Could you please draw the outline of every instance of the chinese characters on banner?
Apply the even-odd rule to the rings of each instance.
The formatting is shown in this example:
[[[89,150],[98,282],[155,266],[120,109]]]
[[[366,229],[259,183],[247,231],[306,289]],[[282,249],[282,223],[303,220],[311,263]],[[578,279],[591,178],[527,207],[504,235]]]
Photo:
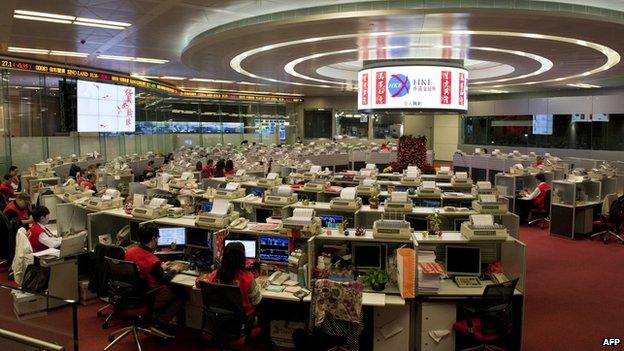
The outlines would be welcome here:
[[[450,71],[442,71],[441,74],[441,104],[446,105],[450,105],[451,103],[451,82],[452,78],[451,73]]]
[[[376,72],[376,87],[375,91],[376,96],[375,98],[376,104],[385,104],[386,102],[386,72],[384,71],[378,71],[380,72]]]
[[[465,74],[461,72],[459,74],[459,105],[465,106]]]
[[[365,73],[362,75],[361,86],[361,104],[364,105],[368,105],[369,103],[368,99],[369,99],[368,75],[368,74],[369,73]]]

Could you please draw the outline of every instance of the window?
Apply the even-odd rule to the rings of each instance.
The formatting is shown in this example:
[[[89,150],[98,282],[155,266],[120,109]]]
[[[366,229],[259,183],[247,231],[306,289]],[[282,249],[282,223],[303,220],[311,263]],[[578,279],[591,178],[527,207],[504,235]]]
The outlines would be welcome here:
[[[316,110],[304,110],[304,134],[305,138],[332,138],[332,111]]]
[[[336,134],[340,136],[348,137],[361,138],[368,138],[368,122],[369,116],[368,114],[353,112],[355,111],[341,111],[336,114]]]

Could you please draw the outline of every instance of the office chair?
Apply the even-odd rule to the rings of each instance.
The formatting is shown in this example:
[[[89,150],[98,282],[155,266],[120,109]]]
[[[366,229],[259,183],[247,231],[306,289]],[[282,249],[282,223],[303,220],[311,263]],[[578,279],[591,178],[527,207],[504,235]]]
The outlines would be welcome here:
[[[108,295],[109,290],[108,285],[110,275],[109,266],[106,260],[107,258],[118,259],[123,259],[125,255],[125,251],[123,247],[98,243],[94,249],[94,253],[91,259],[90,271],[94,272],[90,277],[88,289],[93,292],[103,301],[108,303],[96,312],[97,317],[102,317],[107,310],[111,310],[102,325],[104,329],[108,328],[111,320],[115,313],[114,306],[108,302]]]
[[[202,322],[202,334],[203,338],[215,346],[222,349],[226,347],[237,349],[242,347],[246,342],[248,338],[253,338],[259,336],[261,332],[260,327],[254,326],[255,316],[247,316],[243,309],[241,292],[239,286],[207,282],[200,279],[199,283],[202,296],[203,305]]]
[[[589,236],[591,240],[595,237],[602,237],[604,245],[607,245],[609,237],[613,237],[623,243],[624,243],[624,238],[622,235],[622,220],[612,215],[620,209],[612,208],[612,206],[617,205],[618,195],[616,194],[608,194],[603,201],[602,212],[599,220],[593,222],[593,227],[597,227],[602,230]]]
[[[544,204],[543,208],[531,208],[529,215],[531,219],[527,224],[532,225],[535,223],[540,223],[540,228],[544,230],[544,224],[546,223],[550,224],[551,195],[551,190],[547,190],[545,194],[544,200]]]
[[[496,344],[504,344],[507,336],[511,334],[512,330],[512,300],[515,289],[519,279],[517,278],[512,280],[498,284],[491,284],[486,286],[478,306],[458,305],[471,314],[467,319],[456,322],[452,328],[459,333],[470,337],[474,340],[482,344],[464,350],[504,350]]]
[[[115,314],[132,320],[132,325],[115,331],[109,335],[108,339],[110,343],[104,348],[104,351],[111,349],[117,343],[128,335],[132,333],[138,350],[142,350],[138,334],[140,332],[166,339],[170,338],[168,336],[149,329],[144,327],[146,323],[152,316],[154,300],[154,295],[158,288],[149,290],[146,289],[145,284],[139,277],[137,266],[132,262],[109,258],[106,258],[110,271],[109,290],[109,301],[114,307]]]

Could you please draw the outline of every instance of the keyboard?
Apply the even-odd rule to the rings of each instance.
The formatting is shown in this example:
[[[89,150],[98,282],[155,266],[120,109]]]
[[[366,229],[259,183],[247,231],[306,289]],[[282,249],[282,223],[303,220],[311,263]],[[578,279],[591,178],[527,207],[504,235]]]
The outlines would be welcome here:
[[[196,270],[192,270],[188,269],[180,272],[182,274],[184,274],[194,276],[199,276],[199,272]]]
[[[470,276],[457,276],[453,278],[455,282],[459,288],[477,288],[482,286],[482,284],[480,280],[476,277]]]

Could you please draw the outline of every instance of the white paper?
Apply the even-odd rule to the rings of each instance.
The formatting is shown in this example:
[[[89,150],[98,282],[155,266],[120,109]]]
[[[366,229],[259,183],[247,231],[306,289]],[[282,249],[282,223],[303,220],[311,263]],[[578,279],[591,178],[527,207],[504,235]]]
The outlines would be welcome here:
[[[480,214],[476,215],[470,215],[470,220],[473,225],[478,226],[490,226],[494,224],[494,219],[492,215],[484,214]]]
[[[133,206],[134,208],[142,206],[144,203],[144,195],[142,194],[133,194]]]
[[[277,188],[277,194],[274,195],[281,196],[288,196],[292,195],[293,190],[292,189],[290,186],[291,185],[279,185]]]
[[[475,154],[481,154],[481,149],[479,148],[475,148]]]
[[[491,189],[492,187],[490,182],[488,181],[478,181],[477,184],[477,188],[480,189]]]
[[[362,185],[367,186],[373,186],[375,181],[372,179],[365,179],[362,181]]]
[[[441,172],[450,172],[450,167],[448,166],[441,166],[440,169]]]
[[[102,201],[110,201],[112,199],[111,196],[107,195],[104,195],[101,197]]]
[[[497,198],[496,195],[485,194],[479,196],[481,202],[486,203],[492,203],[497,202]]]
[[[340,197],[341,199],[350,200],[355,199],[356,195],[356,188],[354,187],[346,187],[341,190]]]
[[[417,178],[418,176],[418,172],[416,171],[409,171],[409,169],[406,173],[406,177],[409,178]]]
[[[406,171],[409,172],[419,172],[419,168],[416,166],[408,166]]]
[[[297,208],[293,210],[293,214],[292,218],[294,219],[301,220],[311,220],[314,214],[314,209],[308,208]]]
[[[367,163],[365,169],[369,170],[373,170],[376,169],[376,165],[371,163]]]
[[[270,180],[273,180],[278,178],[279,174],[277,173],[269,173],[266,178]]]
[[[210,212],[212,214],[221,215],[225,215],[227,214],[230,207],[230,202],[226,199],[215,199],[213,203],[213,206]]]
[[[236,190],[240,187],[240,183],[236,182],[230,182],[226,184],[225,190],[230,191]]]
[[[382,335],[386,340],[404,330],[398,318],[386,324],[380,328]]]
[[[468,176],[467,172],[456,172],[455,175],[456,179],[467,179],[468,177]]]
[[[48,256],[60,257],[60,250],[55,248],[48,248],[48,249],[33,253],[32,255],[35,257]]]
[[[366,177],[370,177],[371,175],[371,171],[369,170],[361,170],[360,173],[360,175]]]
[[[430,330],[428,333],[431,338],[437,343],[438,343],[445,337],[451,334],[450,330]]]
[[[106,195],[112,198],[115,198],[120,196],[120,192],[116,189],[106,189],[105,194]]]
[[[408,196],[407,192],[400,192],[394,191],[396,192],[392,192],[391,197],[391,201],[394,202],[408,202]]]
[[[423,181],[422,184],[422,188],[425,189],[434,189],[436,186],[436,182],[434,181]]]
[[[154,208],[159,207],[165,204],[166,203],[166,199],[162,198],[152,198],[149,204],[149,206]]]
[[[312,165],[310,168],[310,173],[319,173],[321,170],[321,166],[317,165]]]
[[[524,168],[525,167],[521,164],[516,164],[512,167],[515,169],[523,170]]]

